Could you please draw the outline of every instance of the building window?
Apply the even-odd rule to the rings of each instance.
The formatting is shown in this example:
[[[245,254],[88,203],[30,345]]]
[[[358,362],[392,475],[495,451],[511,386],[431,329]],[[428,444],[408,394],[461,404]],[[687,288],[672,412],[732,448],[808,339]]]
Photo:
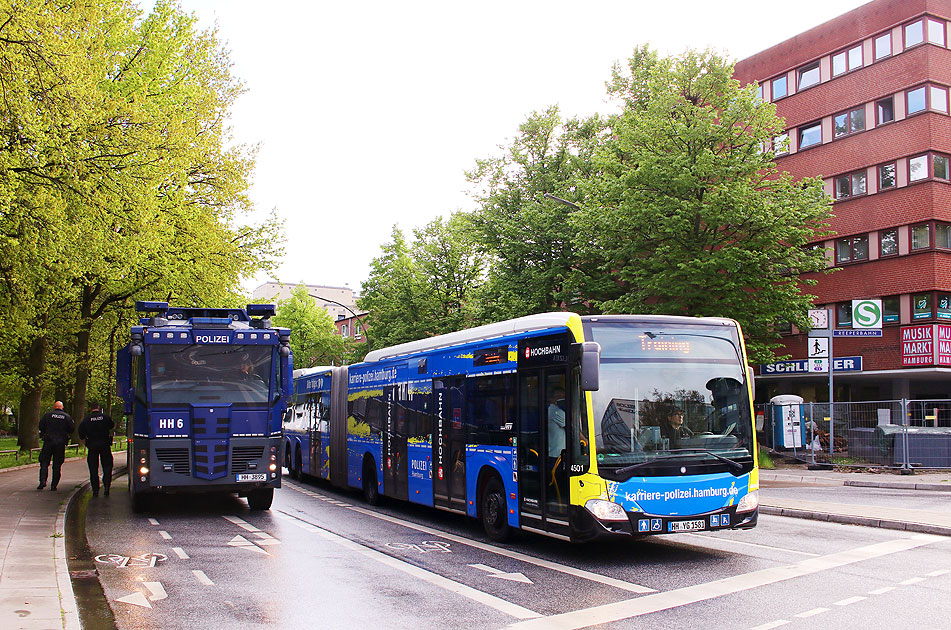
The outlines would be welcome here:
[[[774,137],[773,144],[775,155],[784,155],[788,154],[789,146],[789,136],[787,132]]]
[[[930,224],[922,224],[911,226],[911,250],[918,250],[929,249],[931,246],[930,233]]]
[[[820,82],[820,71],[818,62],[813,63],[803,67],[798,70],[798,85],[797,89],[800,91],[809,87],[816,85]]]
[[[928,158],[927,154],[911,157],[909,160],[909,181],[920,181],[928,178]]]
[[[898,254],[898,229],[891,229],[887,230],[879,231],[880,241],[880,256],[883,257],[894,256]]]
[[[864,106],[833,116],[833,136],[837,138],[847,135],[865,130],[865,109]]]
[[[900,323],[900,298],[896,296],[882,298],[883,316],[883,323]]]
[[[850,328],[852,325],[852,306],[850,301],[836,304],[836,326],[840,328]]]
[[[833,76],[837,76],[844,73],[860,68],[863,64],[863,53],[862,46],[860,45],[836,54],[832,58]]]
[[[897,171],[896,163],[892,163],[881,165],[878,168],[878,174],[879,190],[887,189],[895,187],[897,183],[896,173]]]
[[[821,121],[813,124],[800,128],[799,133],[799,141],[798,146],[801,149],[820,144],[822,139],[821,130]]]
[[[932,156],[933,166],[933,178],[944,180],[949,180],[949,160],[948,156],[936,154]]]
[[[787,82],[787,78],[784,74],[784,76],[776,78],[772,80],[772,100],[777,100],[788,95]]]
[[[835,177],[835,195],[836,199],[845,199],[850,197],[863,195],[867,193],[866,176],[865,170],[853,173]]]
[[[758,87],[758,95],[760,102],[765,102],[765,84],[759,84]]]
[[[874,54],[875,62],[891,55],[891,33],[889,32],[874,39]]]
[[[868,260],[869,255],[868,240],[867,235],[839,239],[836,243],[836,259],[838,263],[858,262]]]
[[[918,21],[905,25],[904,30],[905,47],[908,48],[924,42],[923,20],[918,20]]]
[[[937,319],[951,320],[951,294],[940,292],[938,292],[936,296],[936,315]]]
[[[951,249],[951,224],[939,222],[935,224],[935,247],[943,249]]]
[[[890,122],[894,121],[894,101],[892,96],[876,102],[876,107],[877,125],[881,125]]]
[[[930,109],[936,111],[944,113],[948,113],[948,96],[946,88],[935,86],[929,86],[930,105]]]
[[[945,44],[945,27],[944,23],[929,19],[927,20],[928,26],[928,41],[933,44],[944,46]]]
[[[925,110],[927,108],[926,95],[926,88],[923,86],[915,89],[911,90],[906,93],[907,101],[907,108],[906,110],[909,115]]]
[[[913,314],[913,320],[932,319],[932,293],[921,293],[912,296]]]

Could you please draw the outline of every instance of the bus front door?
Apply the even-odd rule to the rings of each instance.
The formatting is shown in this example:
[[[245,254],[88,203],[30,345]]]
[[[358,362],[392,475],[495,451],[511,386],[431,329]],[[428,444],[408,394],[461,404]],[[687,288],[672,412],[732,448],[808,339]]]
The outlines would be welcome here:
[[[433,379],[433,405],[435,422],[432,449],[432,466],[433,474],[434,506],[466,514],[466,438],[464,416],[464,377]]]
[[[518,440],[520,523],[523,528],[539,530],[570,537],[567,509],[568,500],[566,434],[570,411],[566,393],[567,374],[563,367],[545,369],[519,370],[519,427]]]

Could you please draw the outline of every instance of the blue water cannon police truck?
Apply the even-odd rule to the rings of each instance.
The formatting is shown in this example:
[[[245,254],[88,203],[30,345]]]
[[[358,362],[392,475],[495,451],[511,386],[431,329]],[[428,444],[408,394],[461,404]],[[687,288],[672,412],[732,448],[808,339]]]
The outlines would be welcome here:
[[[247,498],[251,510],[269,510],[275,489],[281,485],[282,419],[293,385],[289,329],[271,327],[270,319],[275,313],[274,305],[249,305],[245,308],[190,308],[169,306],[166,302],[136,302],[136,310],[149,315],[131,328],[130,343],[117,354],[117,386],[127,419],[129,486],[134,510],[144,511],[155,494],[210,492],[232,492]]]

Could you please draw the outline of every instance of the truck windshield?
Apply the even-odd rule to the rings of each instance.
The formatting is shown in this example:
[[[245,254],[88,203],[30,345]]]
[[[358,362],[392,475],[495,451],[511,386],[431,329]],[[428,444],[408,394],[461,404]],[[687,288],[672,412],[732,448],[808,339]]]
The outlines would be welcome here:
[[[273,348],[268,346],[212,345],[153,345],[149,347],[151,401],[153,405],[164,405],[266,404],[269,399]]]
[[[595,424],[595,439],[599,469],[630,469],[632,474],[649,474],[651,462],[656,460],[658,471],[687,463],[723,465],[740,461],[747,470],[752,466],[752,424],[745,370],[741,360],[736,329],[726,326],[670,325],[607,321],[589,324],[588,335],[601,345],[600,389],[592,393]]]

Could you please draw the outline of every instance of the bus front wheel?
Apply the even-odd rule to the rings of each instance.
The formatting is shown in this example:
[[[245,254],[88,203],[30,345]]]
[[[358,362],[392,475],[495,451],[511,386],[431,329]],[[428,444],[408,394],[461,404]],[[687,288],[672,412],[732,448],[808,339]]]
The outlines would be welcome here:
[[[271,506],[273,498],[274,488],[263,488],[261,489],[253,490],[248,494],[247,499],[249,507],[252,511],[259,511],[268,510]]]
[[[480,503],[480,516],[485,533],[492,540],[496,542],[504,542],[511,538],[511,529],[508,524],[507,513],[507,504],[503,487],[501,481],[494,475],[488,479],[483,488]]]

